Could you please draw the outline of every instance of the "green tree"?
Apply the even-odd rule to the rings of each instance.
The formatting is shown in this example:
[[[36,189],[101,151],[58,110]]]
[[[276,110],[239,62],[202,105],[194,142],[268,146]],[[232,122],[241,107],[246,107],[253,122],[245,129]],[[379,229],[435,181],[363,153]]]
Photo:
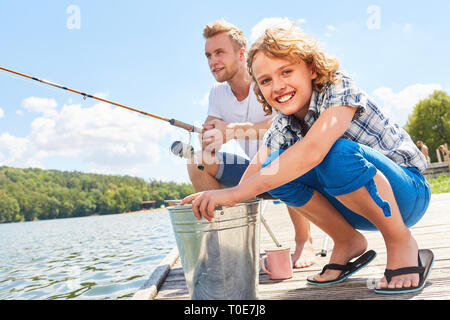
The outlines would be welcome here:
[[[19,214],[20,212],[20,208],[18,203],[16,199],[11,197],[1,197],[0,200],[0,221],[1,223],[6,222],[12,222],[21,221],[23,217],[21,218]]]
[[[436,91],[427,98],[419,102],[415,107],[412,114],[410,115],[407,123],[404,128],[410,135],[414,142],[421,140],[429,147],[429,155],[432,161],[433,162],[437,161],[436,150],[441,144],[450,143],[450,97],[443,91]]]
[[[180,199],[193,192],[192,185],[152,180],[148,182],[141,178],[126,176],[119,176],[92,174],[77,172],[63,172],[55,170],[45,170],[33,168],[25,169],[7,167],[1,166],[0,171],[0,222],[26,221],[83,216],[95,213],[102,214],[112,214],[140,210],[142,200],[156,200],[156,206],[163,204],[165,199]]]

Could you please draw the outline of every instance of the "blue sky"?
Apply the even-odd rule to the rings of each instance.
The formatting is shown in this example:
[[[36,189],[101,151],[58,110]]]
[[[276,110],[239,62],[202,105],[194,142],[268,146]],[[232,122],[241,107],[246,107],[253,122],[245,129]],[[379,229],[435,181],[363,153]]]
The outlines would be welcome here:
[[[353,77],[359,86],[376,100],[381,108],[403,126],[416,103],[436,89],[450,91],[449,1],[321,1],[320,5],[312,1],[131,1],[49,1],[12,1],[0,0],[0,66],[59,83],[158,115],[200,125],[207,115],[206,98],[214,80],[207,67],[202,32],[204,25],[223,18],[237,25],[251,40],[253,27],[266,18],[287,18],[300,21],[300,28],[318,39],[325,51],[338,57],[343,70]],[[161,121],[145,117],[58,89],[0,71],[0,165],[130,175],[167,181],[188,182],[184,160],[176,158],[168,152],[173,140],[189,141],[188,133]],[[239,152],[238,147],[231,143],[224,148]],[[192,135],[193,142],[197,142],[197,135]]]

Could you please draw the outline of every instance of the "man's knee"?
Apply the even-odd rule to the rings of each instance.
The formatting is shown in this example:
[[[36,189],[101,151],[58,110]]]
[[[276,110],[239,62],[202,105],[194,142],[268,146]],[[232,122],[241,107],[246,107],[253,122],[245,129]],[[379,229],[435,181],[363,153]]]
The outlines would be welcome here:
[[[208,175],[212,177],[215,177],[218,171],[219,167],[219,161],[216,155],[209,153],[199,151],[195,155],[193,159],[188,160],[187,167],[188,173],[192,181],[193,178],[198,177],[205,175]]]

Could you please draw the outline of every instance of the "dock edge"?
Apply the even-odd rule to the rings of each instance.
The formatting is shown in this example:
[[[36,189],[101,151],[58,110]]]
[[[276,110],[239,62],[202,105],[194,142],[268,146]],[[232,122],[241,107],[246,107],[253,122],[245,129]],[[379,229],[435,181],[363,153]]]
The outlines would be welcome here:
[[[134,300],[153,300],[157,294],[159,288],[164,281],[171,268],[176,261],[178,259],[179,255],[177,247],[174,247],[154,270],[149,278],[133,296],[131,299]]]

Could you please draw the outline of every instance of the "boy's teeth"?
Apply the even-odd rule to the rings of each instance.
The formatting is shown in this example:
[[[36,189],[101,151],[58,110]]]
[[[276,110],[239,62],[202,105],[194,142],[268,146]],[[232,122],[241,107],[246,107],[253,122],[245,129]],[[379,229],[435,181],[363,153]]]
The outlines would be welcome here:
[[[279,98],[278,101],[281,102],[285,102],[289,100],[293,95],[294,94],[289,94],[291,95],[285,95]]]

